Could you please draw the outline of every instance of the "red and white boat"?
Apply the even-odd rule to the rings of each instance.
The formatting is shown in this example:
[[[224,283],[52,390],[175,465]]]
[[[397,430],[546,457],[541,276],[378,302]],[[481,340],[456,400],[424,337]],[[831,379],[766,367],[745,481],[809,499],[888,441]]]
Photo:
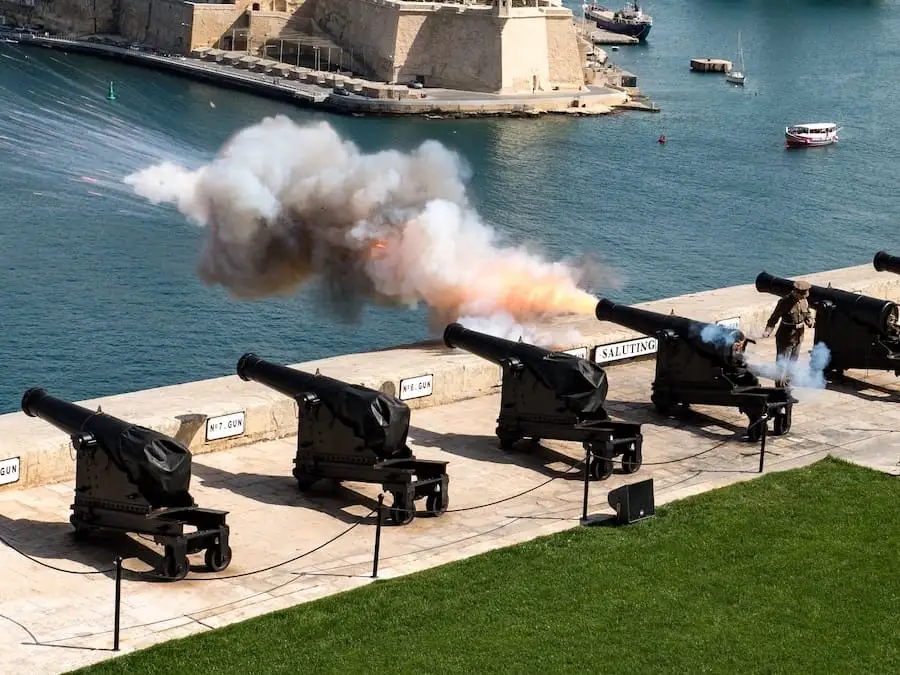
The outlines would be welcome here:
[[[785,127],[786,148],[792,148],[825,146],[839,141],[838,134],[839,129],[835,123],[806,123]]]

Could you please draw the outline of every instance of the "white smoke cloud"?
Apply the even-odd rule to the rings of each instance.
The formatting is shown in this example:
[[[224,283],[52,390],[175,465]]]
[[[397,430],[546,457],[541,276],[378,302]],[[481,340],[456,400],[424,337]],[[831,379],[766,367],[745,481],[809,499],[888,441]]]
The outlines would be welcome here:
[[[500,313],[488,317],[468,316],[459,318],[457,322],[469,329],[497,337],[515,341],[521,340],[525,342],[549,349],[567,348],[586,343],[580,332],[571,327],[563,327],[524,325],[517,322],[510,315]]]
[[[754,358],[749,360],[748,367],[756,376],[778,380],[787,375],[792,394],[799,400],[803,401],[815,395],[816,391],[824,390],[827,383],[825,378],[824,371],[831,359],[830,349],[822,342],[815,344],[809,354],[800,356],[797,361],[790,361],[779,356],[774,363],[761,361]]]
[[[430,308],[434,324],[461,317],[509,317],[516,322],[528,322],[556,314],[593,312],[596,299],[581,288],[590,266],[548,261],[518,246],[504,246],[470,206],[465,189],[466,172],[459,157],[436,142],[427,141],[408,154],[395,151],[364,154],[324,122],[301,126],[280,115],[238,132],[212,162],[194,171],[170,164],[155,165],[124,179],[138,194],[155,203],[173,203],[184,216],[207,228],[198,271],[203,282],[225,286],[234,297],[249,299],[290,292],[313,277],[323,280],[329,305],[347,315],[355,315],[364,301],[410,306],[423,302]]]
[[[706,324],[700,332],[700,336],[703,341],[714,345],[721,348],[731,347],[735,343],[737,331],[717,324]]]

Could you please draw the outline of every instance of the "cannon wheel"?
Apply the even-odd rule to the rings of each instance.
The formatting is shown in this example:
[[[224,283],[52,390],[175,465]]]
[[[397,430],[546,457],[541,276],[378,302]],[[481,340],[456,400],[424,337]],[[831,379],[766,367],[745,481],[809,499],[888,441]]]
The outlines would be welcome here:
[[[747,433],[748,441],[752,443],[760,442],[763,431],[763,424],[760,417],[750,417]]]
[[[190,564],[188,557],[184,556],[180,566],[173,551],[167,546],[163,566],[163,576],[170,581],[177,581],[183,579],[187,576],[189,570]]]
[[[642,464],[642,454],[641,449],[638,447],[633,450],[629,450],[622,454],[622,467],[625,474],[632,474],[638,471]]]
[[[407,497],[405,492],[392,492],[393,502],[390,511],[391,520],[398,525],[405,525],[411,523],[415,516],[415,509],[413,503],[407,503]]]
[[[446,512],[449,505],[449,498],[447,494],[443,492],[436,492],[427,496],[426,501],[426,509],[431,515],[436,517]]]
[[[593,480],[599,481],[608,479],[613,473],[613,460],[597,456],[592,456],[589,467],[590,477]]]
[[[668,397],[662,394],[654,393],[651,397],[651,401],[659,414],[666,416],[671,415],[674,404]]]
[[[787,434],[792,426],[792,413],[790,405],[775,415],[773,425],[773,433],[778,436]]]
[[[298,483],[298,488],[300,491],[304,491],[308,490],[317,482],[318,478],[304,472],[294,473]]]
[[[220,572],[228,567],[232,558],[232,550],[230,546],[226,546],[223,554],[219,545],[208,547],[205,553],[205,564],[208,570],[212,572]]]

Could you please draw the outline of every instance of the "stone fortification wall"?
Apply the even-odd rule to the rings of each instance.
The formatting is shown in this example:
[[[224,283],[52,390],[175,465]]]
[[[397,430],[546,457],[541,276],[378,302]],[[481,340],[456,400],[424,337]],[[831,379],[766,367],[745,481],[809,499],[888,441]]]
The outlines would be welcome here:
[[[49,31],[67,34],[83,35],[97,33],[117,33],[117,17],[120,0],[0,0],[0,15],[5,16],[7,21],[22,25],[38,25]]]
[[[394,63],[390,57],[394,52],[398,28],[398,13],[396,7],[385,2],[370,2],[366,0],[316,0],[313,12],[315,22],[339,44],[350,52],[355,60],[365,66],[368,75],[378,80],[389,81],[392,76]]]
[[[579,42],[576,28],[570,14],[562,15],[548,11],[546,26],[547,51],[549,58],[549,80],[552,85],[558,85],[561,89],[578,88],[585,82],[583,65],[585,61],[584,49]]]
[[[190,49],[193,18],[193,6],[178,0],[120,0],[119,34],[131,40],[144,44],[148,44],[165,51],[184,53]]]
[[[406,9],[396,15],[396,40],[394,51],[398,82],[409,82],[423,77],[425,86],[484,91],[498,91],[502,86],[502,22],[491,14],[489,10],[472,10],[459,14],[454,6],[439,6],[439,11]],[[389,70],[384,79],[391,77]]]
[[[368,76],[381,81],[423,81],[424,86],[506,93],[531,92],[535,84],[547,91],[558,85],[561,89],[578,90],[583,84],[577,38],[570,10],[547,7],[499,7],[488,5],[435,4],[386,0],[316,0],[314,14],[318,25],[365,65]]]
[[[248,24],[247,16],[245,12],[246,2],[241,1],[236,4],[198,4],[193,6],[191,40],[190,49],[205,46],[219,47],[230,50],[237,41],[234,31],[246,29]],[[245,38],[241,37],[239,42],[243,43]]]
[[[226,377],[96,399],[80,403],[91,410],[101,406],[105,412],[173,436],[199,454],[297,433],[296,406],[293,400],[262,385],[241,380],[235,375]],[[378,389],[396,396],[410,379],[431,375],[431,388],[427,395],[407,401],[411,408],[422,408],[495,393],[500,380],[500,367],[464,351],[445,349],[437,342],[378,352],[348,355],[300,364],[297,368]],[[0,463],[19,457],[18,481],[2,486],[0,490],[11,490],[72,479],[74,469],[73,452],[67,435],[41,420],[29,418],[22,412],[0,415]],[[737,318],[741,329],[751,337],[759,335],[777,299],[773,296],[758,293],[753,285],[744,285],[645,303],[637,306],[665,314],[673,313],[706,322]],[[812,282],[900,302],[900,275],[878,274],[869,265],[802,276]],[[633,332],[590,317],[571,317],[554,324],[573,329],[582,336],[580,342],[562,347],[581,348],[592,358],[598,346],[641,336]],[[245,414],[242,434],[219,440],[207,440],[206,419],[233,413]],[[615,391],[615,373],[610,373],[610,391]]]

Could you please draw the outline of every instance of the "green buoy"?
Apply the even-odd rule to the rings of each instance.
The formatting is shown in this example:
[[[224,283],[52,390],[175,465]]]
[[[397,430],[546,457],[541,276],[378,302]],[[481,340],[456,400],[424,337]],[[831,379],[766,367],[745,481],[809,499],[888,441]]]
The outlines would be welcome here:
[[[113,101],[117,99],[116,98],[114,87],[114,84],[111,80],[108,87],[107,100]]]

